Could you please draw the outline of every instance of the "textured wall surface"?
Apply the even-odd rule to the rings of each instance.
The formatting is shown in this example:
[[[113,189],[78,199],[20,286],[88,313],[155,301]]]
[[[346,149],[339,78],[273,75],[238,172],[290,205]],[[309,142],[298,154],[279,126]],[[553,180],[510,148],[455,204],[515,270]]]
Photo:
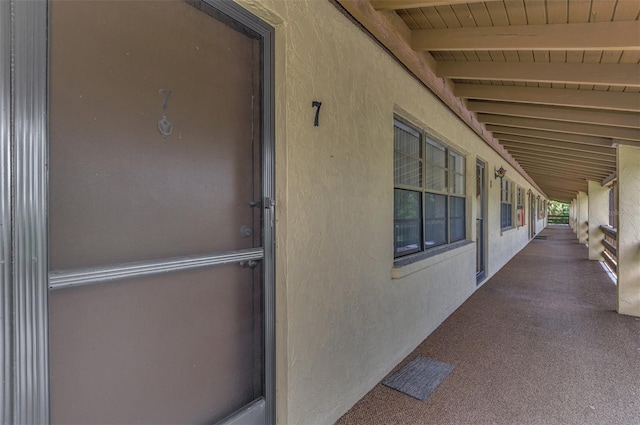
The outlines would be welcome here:
[[[583,192],[578,192],[578,217],[577,234],[579,242],[583,244],[587,243],[588,236],[589,204],[589,198],[587,194]]]
[[[640,148],[631,146],[622,145],[618,147],[618,188],[619,192],[618,250],[618,312],[624,314],[640,317],[640,189]]]
[[[495,273],[528,242],[527,226],[500,233],[500,188],[493,169],[505,166],[508,177],[527,190],[531,186],[382,49],[327,1],[237,0],[242,5],[276,27],[276,98],[277,330],[277,418],[279,423],[305,424],[334,422],[426,337],[475,290],[475,243],[395,270],[393,266],[393,123],[394,113],[428,131],[467,155],[467,216],[475,212],[474,171],[476,156],[487,162],[488,202],[488,275]],[[322,101],[318,127],[314,127],[313,100]],[[475,228],[468,217],[468,240],[475,239]]]
[[[601,260],[603,248],[602,241],[604,238],[604,234],[600,228],[601,225],[607,225],[609,218],[609,188],[600,184],[600,182],[592,181],[588,181],[588,195],[589,199],[588,206],[588,237],[589,259],[594,260]]]

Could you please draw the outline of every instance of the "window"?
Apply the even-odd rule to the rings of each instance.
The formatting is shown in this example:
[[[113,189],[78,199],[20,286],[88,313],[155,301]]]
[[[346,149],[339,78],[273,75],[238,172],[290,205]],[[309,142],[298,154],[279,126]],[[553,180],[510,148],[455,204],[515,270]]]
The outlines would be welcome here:
[[[422,251],[434,247],[465,239],[466,235],[465,192],[465,160],[464,156],[422,132],[395,119],[394,126],[394,253],[396,257]]]
[[[524,188],[517,186],[516,204],[517,208],[516,217],[516,224],[520,226],[524,226],[525,222],[525,217],[526,215],[524,210],[525,200],[525,193]]]
[[[538,203],[537,218],[539,220],[543,219],[545,216],[546,205],[546,201],[541,199],[538,199]]]
[[[503,229],[508,228],[513,226],[513,182],[505,178],[501,178],[501,228]]]

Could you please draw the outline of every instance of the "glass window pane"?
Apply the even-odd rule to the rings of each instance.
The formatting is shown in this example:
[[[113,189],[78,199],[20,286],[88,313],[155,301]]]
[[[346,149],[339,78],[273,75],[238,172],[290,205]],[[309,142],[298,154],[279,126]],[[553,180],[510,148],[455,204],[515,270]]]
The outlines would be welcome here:
[[[455,172],[458,173],[464,173],[465,169],[465,160],[463,156],[455,152],[451,151],[450,152],[450,162],[449,166],[450,170]]]
[[[426,222],[425,245],[426,248],[446,243],[447,239],[447,197],[444,195],[440,195],[428,193],[425,196],[425,218]]]
[[[427,140],[426,147],[426,188],[429,189],[441,191],[445,191],[447,187],[446,158],[446,151],[444,146],[432,140]]]
[[[420,138],[418,132],[410,132],[408,128],[405,126],[396,122],[394,129],[394,150],[416,157],[420,157],[421,154],[420,149]]]
[[[445,169],[446,165],[446,155],[444,146],[428,138],[426,145],[426,159],[428,163],[439,166]]]
[[[466,237],[465,226],[465,198],[455,197],[450,197],[450,242],[464,239]]]
[[[420,250],[421,230],[421,192],[396,189],[394,191],[394,254],[399,255],[414,252]]]
[[[452,178],[451,193],[459,195],[464,195],[465,193],[465,179],[464,174],[454,174]]]
[[[415,157],[408,156],[396,151],[394,154],[394,183],[399,184],[413,186],[421,189],[422,171],[421,161]]]
[[[426,188],[429,189],[441,191],[446,191],[446,169],[440,167],[427,164],[426,175]]]
[[[450,151],[449,160],[449,172],[451,177],[450,188],[450,193],[461,195],[465,194],[465,158],[461,155],[455,152]]]
[[[501,226],[502,228],[511,227],[512,225],[512,205],[507,203],[502,203],[501,206]]]

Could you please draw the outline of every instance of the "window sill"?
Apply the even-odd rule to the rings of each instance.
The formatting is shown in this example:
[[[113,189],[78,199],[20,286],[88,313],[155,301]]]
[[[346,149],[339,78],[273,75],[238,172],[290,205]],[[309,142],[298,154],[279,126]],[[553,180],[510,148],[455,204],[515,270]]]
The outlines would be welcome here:
[[[395,259],[391,274],[392,279],[399,279],[434,265],[440,262],[450,259],[475,248],[475,243],[467,240],[462,240],[450,244],[437,247],[424,251]]]
[[[501,228],[501,235],[505,233],[518,228],[519,227],[513,226],[508,226],[510,227]]]

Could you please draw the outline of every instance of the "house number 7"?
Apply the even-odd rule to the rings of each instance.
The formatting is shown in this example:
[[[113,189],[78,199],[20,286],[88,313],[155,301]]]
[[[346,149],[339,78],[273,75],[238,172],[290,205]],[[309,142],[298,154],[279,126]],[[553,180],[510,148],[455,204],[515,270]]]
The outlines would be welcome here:
[[[314,126],[319,126],[319,118],[320,110],[322,103],[319,101],[313,101],[312,103],[312,107],[317,108],[315,115],[314,122]]]

